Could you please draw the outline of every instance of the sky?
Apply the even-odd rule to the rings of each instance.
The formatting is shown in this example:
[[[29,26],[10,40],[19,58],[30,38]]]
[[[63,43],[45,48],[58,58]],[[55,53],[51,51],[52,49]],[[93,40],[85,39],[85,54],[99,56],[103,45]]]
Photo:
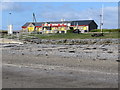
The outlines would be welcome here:
[[[108,29],[118,28],[118,2],[2,2],[1,5],[2,8],[0,9],[2,12],[2,26],[0,26],[0,29],[5,30],[7,30],[7,25],[12,24],[13,24],[13,30],[19,30],[23,29],[20,27],[25,24],[27,22],[32,22],[33,20],[33,14],[34,12],[37,20],[37,22],[55,21],[59,21],[62,19],[64,19],[68,21],[75,20],[94,20],[98,25],[99,26],[101,10],[103,4],[104,9],[103,7],[104,14],[103,15],[104,20],[103,23],[104,23],[103,28]]]

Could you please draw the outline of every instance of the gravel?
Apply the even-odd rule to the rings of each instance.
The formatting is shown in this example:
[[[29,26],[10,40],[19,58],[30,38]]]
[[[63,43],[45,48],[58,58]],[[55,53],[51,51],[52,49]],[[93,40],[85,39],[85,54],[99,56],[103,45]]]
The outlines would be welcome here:
[[[26,84],[22,86],[24,87],[33,87],[37,84],[36,88],[37,86],[38,88],[40,84],[41,87],[52,87],[56,85],[56,87],[62,87],[64,83],[64,87],[86,87],[91,88],[95,87],[97,88],[102,87],[106,87],[108,88],[113,87],[117,87],[117,82],[118,64],[119,60],[118,59],[118,44],[100,44],[96,43],[92,44],[72,44],[74,45],[68,44],[53,44],[49,43],[45,44],[44,43],[40,44],[36,43],[28,43],[28,42],[25,44],[21,44],[23,45],[17,44],[2,44],[2,47],[0,47],[2,50],[2,59],[3,64],[9,65],[16,65],[16,67],[11,66],[8,68],[4,65],[4,78],[3,76],[4,83],[4,87],[15,87],[18,85],[19,87],[19,81],[20,75],[23,75],[24,80],[20,82],[26,82]],[[39,80],[45,84],[43,86],[39,81]],[[14,86],[12,82],[18,83]],[[15,74],[11,75],[11,72]],[[19,66],[22,68],[17,68]],[[73,80],[75,82],[70,82]],[[29,84],[31,81],[31,86]],[[6,78],[8,79],[6,81],[5,77]],[[43,78],[45,79],[43,81],[42,77]],[[10,79],[10,77],[12,78],[14,79]],[[96,85],[95,83],[97,83],[97,87]],[[67,42],[68,40],[64,41]],[[48,40],[44,41],[47,42],[47,41]],[[9,46],[12,45],[12,47]],[[26,79],[24,78],[27,77]],[[50,81],[52,80],[53,82]],[[57,80],[57,85],[56,83]]]

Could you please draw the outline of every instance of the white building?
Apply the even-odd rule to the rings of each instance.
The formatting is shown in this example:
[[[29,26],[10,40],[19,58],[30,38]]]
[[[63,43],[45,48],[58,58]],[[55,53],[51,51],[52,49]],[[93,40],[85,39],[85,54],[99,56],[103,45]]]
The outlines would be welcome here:
[[[13,34],[13,25],[8,25],[8,33],[9,35]]]

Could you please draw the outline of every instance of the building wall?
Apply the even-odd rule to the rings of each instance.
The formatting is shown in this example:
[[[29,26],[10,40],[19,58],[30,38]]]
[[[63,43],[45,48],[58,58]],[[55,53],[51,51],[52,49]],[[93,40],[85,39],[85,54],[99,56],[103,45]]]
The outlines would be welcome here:
[[[27,28],[28,30],[28,32],[33,32],[35,30],[35,26],[31,23],[30,23]]]
[[[28,28],[25,28],[21,29],[25,32],[28,31],[26,32],[31,32],[35,31],[45,33],[55,33],[60,32],[58,33],[64,32],[68,32],[66,31],[70,29],[70,27],[73,27],[73,29],[78,29],[82,32],[88,31],[87,32],[93,29],[97,29],[97,24],[93,21],[88,25],[78,25],[80,24],[76,22],[74,23],[75,22],[67,23],[55,23],[55,22],[51,24],[52,23],[46,24],[48,23],[44,24],[40,24],[42,25],[40,27],[39,25],[35,27],[31,22],[27,27]],[[46,28],[46,27],[50,27],[51,28]],[[61,26],[62,25],[64,26]],[[77,26],[74,26],[75,25]]]
[[[89,24],[89,31],[94,30],[92,29],[97,29],[98,26],[93,22]]]
[[[87,31],[88,33],[89,29],[89,26],[84,25],[82,26],[73,26],[74,31],[76,29],[78,29],[82,32],[86,32]]]
[[[35,30],[35,26],[31,23],[25,28],[22,28],[22,31],[25,32],[33,32]]]

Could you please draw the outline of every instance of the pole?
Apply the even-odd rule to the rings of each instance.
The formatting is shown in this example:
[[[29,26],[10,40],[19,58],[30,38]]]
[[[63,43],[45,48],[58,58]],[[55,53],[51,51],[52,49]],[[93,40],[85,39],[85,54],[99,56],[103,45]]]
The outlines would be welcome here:
[[[103,10],[104,6],[102,4],[102,26],[103,26]],[[102,31],[103,33],[103,30]],[[103,27],[102,27],[102,28],[103,28]]]
[[[102,15],[100,13],[100,30],[102,34],[102,30],[101,21],[102,23],[101,19]]]
[[[100,25],[101,33],[103,33],[103,28],[102,30],[103,26],[102,28],[103,24],[103,6],[102,4],[102,8],[100,16]]]

